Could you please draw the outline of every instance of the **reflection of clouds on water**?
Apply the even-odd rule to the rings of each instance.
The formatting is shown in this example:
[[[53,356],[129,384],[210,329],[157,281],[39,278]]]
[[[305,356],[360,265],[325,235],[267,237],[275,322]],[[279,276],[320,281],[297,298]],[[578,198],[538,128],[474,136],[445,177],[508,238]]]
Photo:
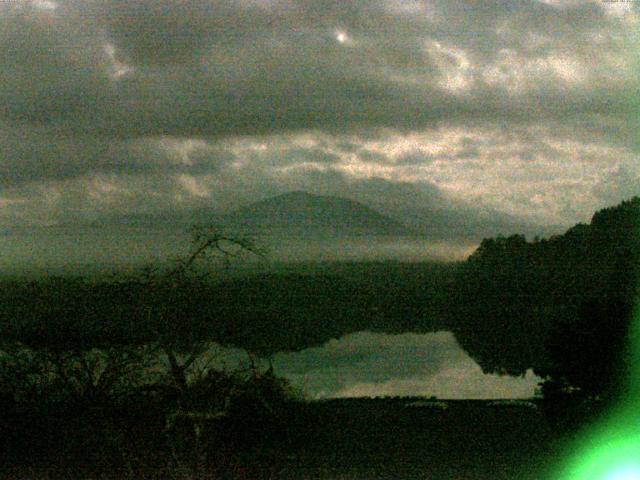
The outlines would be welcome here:
[[[524,378],[483,374],[479,366],[464,352],[450,332],[394,335],[360,332],[335,340],[331,340],[321,347],[311,348],[300,352],[276,354],[274,363],[277,373],[286,377],[297,387],[303,389],[312,398],[362,396],[435,395],[441,398],[527,398],[533,395],[539,379],[530,370]]]
[[[394,379],[381,383],[360,383],[346,387],[334,395],[340,397],[381,396],[413,396],[420,395],[451,399],[480,398],[484,399],[497,398],[531,398],[534,394],[537,384],[540,380],[530,369],[524,378],[483,374],[479,366],[471,361],[462,366],[450,369],[446,368],[430,376],[405,379]]]
[[[530,369],[524,377],[515,377],[484,374],[476,362],[472,360],[458,344],[452,332],[442,332],[423,334],[408,333],[396,335],[366,332],[357,332],[299,352],[277,353],[273,359],[273,366],[277,374],[288,379],[296,389],[301,390],[310,398],[377,396],[436,396],[440,398],[454,399],[529,398],[533,396],[540,378],[536,377]],[[213,357],[212,366],[230,371],[248,366],[248,355],[243,349],[216,347],[208,351]],[[262,367],[266,369],[266,362],[262,362]]]

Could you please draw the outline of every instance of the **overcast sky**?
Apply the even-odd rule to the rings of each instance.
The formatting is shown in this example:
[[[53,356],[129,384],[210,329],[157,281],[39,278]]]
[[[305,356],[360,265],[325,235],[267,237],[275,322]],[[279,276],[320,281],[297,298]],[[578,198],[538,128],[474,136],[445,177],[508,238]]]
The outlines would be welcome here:
[[[0,5],[0,211],[0,226],[48,225],[98,219],[105,214],[184,211],[205,206],[222,210],[284,191],[299,190],[377,200],[385,204],[413,202],[504,213],[542,224],[567,225],[588,220],[594,210],[640,193],[639,54],[640,2],[554,1],[334,0],[1,0]]]

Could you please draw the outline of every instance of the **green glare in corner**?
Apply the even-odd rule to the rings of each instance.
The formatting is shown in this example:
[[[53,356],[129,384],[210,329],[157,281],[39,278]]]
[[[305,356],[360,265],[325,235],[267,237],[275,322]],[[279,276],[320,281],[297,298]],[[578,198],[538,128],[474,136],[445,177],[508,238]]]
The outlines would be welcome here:
[[[636,304],[630,337],[631,363],[630,376],[627,380],[628,386],[626,398],[595,426],[585,431],[577,444],[572,446],[573,452],[560,480],[640,480],[640,337],[640,313]]]
[[[605,480],[627,480],[640,479],[640,467],[637,465],[633,465],[628,467],[626,466],[616,468],[609,474],[605,478]]]

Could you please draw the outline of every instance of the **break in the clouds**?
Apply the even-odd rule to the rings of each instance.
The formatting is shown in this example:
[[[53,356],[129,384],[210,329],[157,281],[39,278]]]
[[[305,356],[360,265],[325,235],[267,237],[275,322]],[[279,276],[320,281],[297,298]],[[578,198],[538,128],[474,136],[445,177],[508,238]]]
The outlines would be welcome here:
[[[351,197],[420,224],[434,222],[435,237],[476,237],[524,223],[562,226],[586,220],[593,210],[639,193],[639,27],[638,2],[479,1],[377,0],[364,1],[212,0],[19,0],[0,2],[0,210],[0,224],[7,226],[92,221],[111,214],[186,212],[205,207],[221,211],[291,189]]]

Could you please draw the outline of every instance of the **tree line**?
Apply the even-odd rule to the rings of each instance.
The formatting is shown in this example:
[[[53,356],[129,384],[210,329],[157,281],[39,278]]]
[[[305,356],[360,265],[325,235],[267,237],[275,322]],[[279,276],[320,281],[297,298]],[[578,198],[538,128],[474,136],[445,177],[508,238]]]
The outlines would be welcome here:
[[[545,379],[541,389],[546,397],[560,397],[570,392],[576,397],[600,400],[617,397],[625,387],[631,359],[629,337],[634,304],[638,297],[638,265],[640,249],[640,199],[636,197],[595,213],[588,225],[578,224],[562,235],[528,241],[521,235],[485,239],[469,259],[460,266],[450,302],[449,321],[461,345],[482,367],[485,372],[522,375],[529,367]]]

